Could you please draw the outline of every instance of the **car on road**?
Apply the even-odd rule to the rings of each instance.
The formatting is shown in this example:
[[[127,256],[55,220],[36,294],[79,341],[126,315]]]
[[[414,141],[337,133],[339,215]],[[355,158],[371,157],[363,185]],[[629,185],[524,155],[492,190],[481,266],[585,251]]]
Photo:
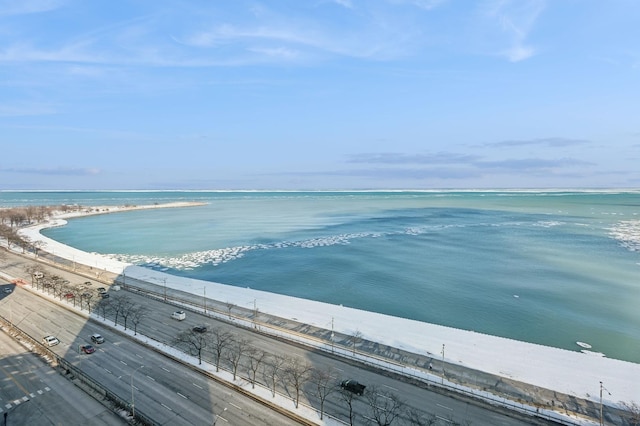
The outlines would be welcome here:
[[[363,395],[366,386],[352,379],[348,379],[341,382],[340,387],[343,389],[358,395]]]
[[[42,340],[43,344],[50,347],[53,346],[57,345],[60,343],[59,339],[54,336],[48,335],[50,336],[45,336]]]
[[[185,319],[186,317],[186,313],[183,311],[176,311],[171,314],[171,318],[181,321]]]
[[[197,325],[199,326],[194,326],[192,330],[195,332],[202,333],[208,332],[207,331],[207,326],[205,325]]]
[[[7,287],[8,288],[4,288],[4,293],[11,293],[12,291],[12,289]]]
[[[93,343],[99,344],[104,343],[105,340],[104,337],[97,333],[90,335],[90,338]]]
[[[87,344],[88,345],[82,345],[80,350],[86,354],[91,354],[95,352],[95,348],[91,345]]]

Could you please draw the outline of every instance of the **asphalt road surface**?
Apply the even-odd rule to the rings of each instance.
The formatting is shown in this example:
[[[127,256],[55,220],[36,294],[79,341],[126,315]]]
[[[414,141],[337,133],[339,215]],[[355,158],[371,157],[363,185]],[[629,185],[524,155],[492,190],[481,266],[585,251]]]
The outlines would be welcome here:
[[[218,424],[287,425],[295,422],[180,363],[173,361],[125,336],[68,309],[74,304],[71,300],[53,302],[23,288],[16,287],[11,294],[0,295],[0,314],[37,339],[50,333],[61,339],[61,344],[51,349],[127,401],[134,399],[136,409],[149,414],[160,424]],[[170,316],[176,307],[129,292],[121,291],[110,294],[126,294],[133,303],[147,307],[147,313],[138,327],[138,332],[165,343],[174,344],[177,334],[201,324],[228,330],[238,340],[245,339],[253,347],[273,355],[286,356],[289,360],[296,359],[318,370],[330,372],[335,385],[345,378],[354,378],[386,398],[390,395],[396,396],[405,403],[405,408],[433,416],[443,425],[450,423],[493,426],[544,424],[549,423],[517,416],[510,412],[493,408],[476,401],[445,393],[438,392],[423,385],[417,385],[398,377],[381,373],[327,354],[275,339],[188,311],[186,321],[172,320]],[[349,407],[337,390],[327,397],[323,411],[344,421],[349,419]],[[27,260],[11,254],[9,259],[0,262],[0,268],[12,276],[25,276],[23,267]],[[357,424],[365,424],[370,416],[370,405],[366,398],[356,397],[352,402]],[[96,332],[105,336],[105,343],[95,346],[98,351],[89,355],[79,352],[80,345],[89,343],[89,336]],[[321,405],[310,382],[303,387],[301,402],[317,408]],[[64,271],[54,271],[73,283],[83,283],[87,278]],[[291,387],[280,381],[277,390],[284,394],[292,394]],[[212,353],[208,350],[204,352],[204,360],[212,360]],[[405,418],[393,424],[407,423]]]
[[[27,350],[7,334],[0,332],[0,412],[1,416],[7,415],[6,425],[90,425],[102,426],[127,424],[124,419],[99,403],[56,372],[38,356]]]

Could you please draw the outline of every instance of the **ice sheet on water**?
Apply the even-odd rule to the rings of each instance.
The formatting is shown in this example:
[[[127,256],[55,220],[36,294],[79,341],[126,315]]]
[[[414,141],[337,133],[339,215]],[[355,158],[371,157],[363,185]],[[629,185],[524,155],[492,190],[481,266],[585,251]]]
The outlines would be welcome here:
[[[617,223],[609,229],[609,235],[615,239],[624,247],[631,251],[640,251],[640,220],[624,220]]]

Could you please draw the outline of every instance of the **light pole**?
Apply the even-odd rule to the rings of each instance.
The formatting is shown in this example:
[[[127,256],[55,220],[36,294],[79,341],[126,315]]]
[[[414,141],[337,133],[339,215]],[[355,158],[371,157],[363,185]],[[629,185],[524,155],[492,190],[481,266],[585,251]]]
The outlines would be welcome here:
[[[135,372],[144,367],[144,365],[141,365],[141,366],[137,368],[132,372],[130,380],[131,382],[131,397],[132,403],[131,401],[132,414],[132,418],[135,419],[135,409],[134,394],[133,379]]]
[[[166,303],[167,298],[166,291],[166,278],[163,278],[164,288],[164,300]]]
[[[206,294],[206,286],[204,286],[203,289],[203,302],[204,314],[207,315],[207,311]]]
[[[600,426],[604,426],[603,413],[603,390],[604,390],[610,395],[612,394],[603,386],[603,382],[601,380],[600,383]]]
[[[445,373],[445,364],[444,360],[445,354],[445,344],[443,344],[442,347],[442,384],[444,383]]]

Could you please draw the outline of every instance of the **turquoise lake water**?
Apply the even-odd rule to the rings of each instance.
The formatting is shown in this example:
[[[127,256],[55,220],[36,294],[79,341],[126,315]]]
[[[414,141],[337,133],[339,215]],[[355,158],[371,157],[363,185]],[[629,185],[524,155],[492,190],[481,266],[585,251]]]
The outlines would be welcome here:
[[[0,206],[69,204],[92,205],[132,205],[187,201],[205,201],[207,206],[135,211],[73,219],[64,227],[45,230],[44,235],[85,251],[97,252],[168,273],[300,297],[577,351],[576,341],[587,342],[609,357],[640,363],[640,192],[498,191],[435,191],[425,192],[0,192]]]

